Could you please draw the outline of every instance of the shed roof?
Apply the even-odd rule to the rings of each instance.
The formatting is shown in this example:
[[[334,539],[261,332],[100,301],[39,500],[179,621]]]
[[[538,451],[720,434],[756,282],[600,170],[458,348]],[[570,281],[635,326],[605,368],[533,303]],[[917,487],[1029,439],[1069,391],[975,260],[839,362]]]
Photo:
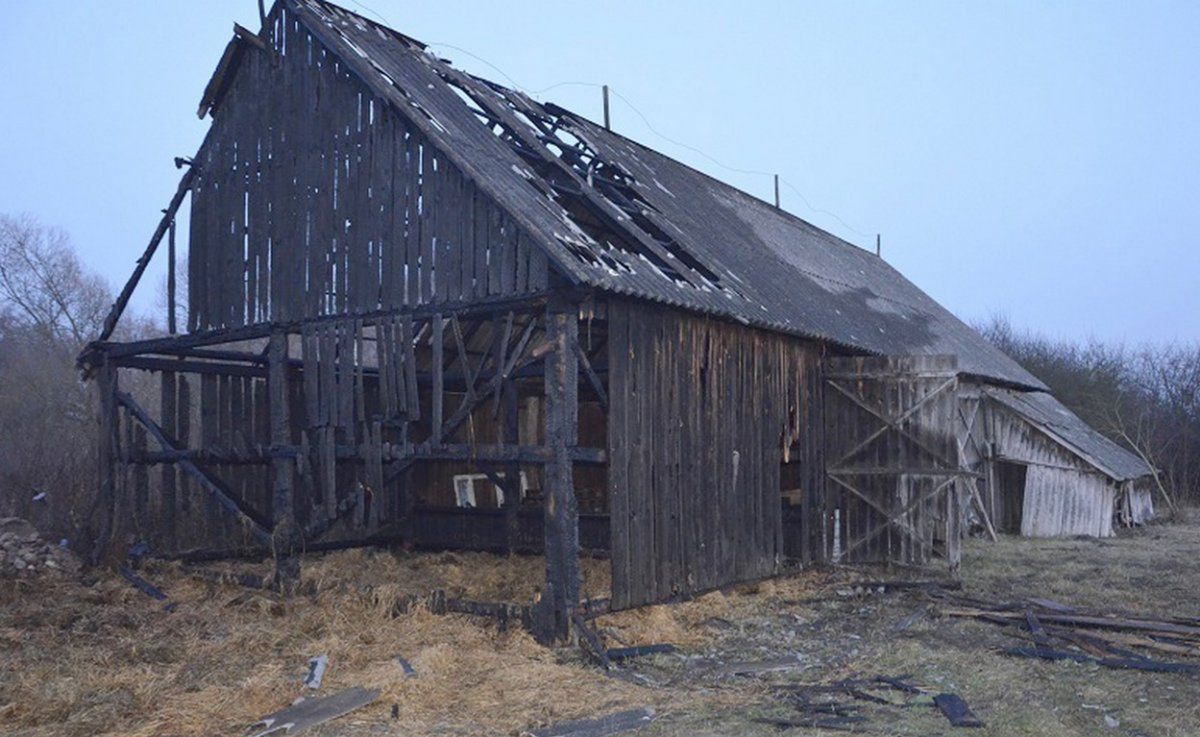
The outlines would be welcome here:
[[[548,254],[558,271],[576,284],[660,302],[877,354],[956,354],[962,372],[1010,385],[1040,389],[1046,386],[880,258],[771,205],[555,105],[538,103],[522,93],[461,72],[413,39],[322,0],[283,0],[284,6],[376,92],[396,105],[472,180],[512,214]],[[218,107],[219,101],[206,97],[205,106]]]
[[[1150,467],[1139,457],[1095,430],[1049,393],[1037,391],[1028,392],[1007,390],[995,387],[984,387],[984,394],[1018,415],[1110,478],[1120,481],[1142,477],[1151,473]]]

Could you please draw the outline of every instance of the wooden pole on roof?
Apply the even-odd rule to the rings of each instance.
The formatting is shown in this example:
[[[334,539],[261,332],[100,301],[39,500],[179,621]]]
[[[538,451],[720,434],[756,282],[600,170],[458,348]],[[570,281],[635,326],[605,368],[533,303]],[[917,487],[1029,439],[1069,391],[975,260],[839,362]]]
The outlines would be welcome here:
[[[606,85],[602,85],[603,99],[603,114],[604,126],[606,130],[611,130],[610,119],[609,87]]]
[[[881,234],[877,233],[876,244],[876,255],[881,258]]]
[[[176,222],[172,216],[168,232],[168,262],[167,285],[167,295],[168,331],[169,335],[177,334],[176,309]]]
[[[774,174],[774,202],[776,209],[780,209],[781,205],[780,190],[780,179],[778,174]]]

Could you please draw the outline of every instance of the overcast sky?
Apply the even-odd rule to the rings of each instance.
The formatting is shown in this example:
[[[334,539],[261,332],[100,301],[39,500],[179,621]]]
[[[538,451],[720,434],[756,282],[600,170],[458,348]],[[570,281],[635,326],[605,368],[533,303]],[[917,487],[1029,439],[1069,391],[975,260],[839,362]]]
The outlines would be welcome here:
[[[599,83],[612,85],[614,129],[763,198],[771,198],[771,177],[724,168],[781,173],[785,208],[855,243],[871,247],[881,231],[884,257],[927,292],[968,321],[1004,312],[1018,325],[1065,337],[1097,337],[1134,343],[1200,336],[1200,2],[1135,2],[690,2],[520,3],[372,0],[345,5],[426,42],[467,70],[524,88],[597,120],[601,113]],[[209,123],[195,118],[198,100],[236,21],[258,30],[256,0],[60,2],[8,2],[0,42],[0,213],[27,213],[68,230],[86,260],[117,288],[124,282],[179,180],[171,158],[194,153]],[[161,268],[136,303],[141,310],[153,307]]]

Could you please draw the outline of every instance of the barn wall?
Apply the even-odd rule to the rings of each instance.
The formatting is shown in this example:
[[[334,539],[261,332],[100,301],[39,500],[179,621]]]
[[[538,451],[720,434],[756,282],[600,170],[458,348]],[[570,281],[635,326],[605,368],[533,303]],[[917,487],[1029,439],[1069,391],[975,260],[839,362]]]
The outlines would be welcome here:
[[[520,228],[440,154],[408,120],[377,98],[296,21],[277,21],[271,34],[279,61],[267,53],[248,48],[214,116],[213,126],[196,160],[198,170],[192,194],[189,258],[189,321],[192,330],[446,302],[472,301],[499,295],[517,295],[544,290],[547,280],[547,258]]]
[[[819,386],[819,349],[813,344],[663,307],[617,300],[609,305],[609,497],[611,512],[614,607],[629,607],[771,574],[783,552],[781,513],[781,466],[787,445],[789,461],[805,466],[797,477],[821,479],[823,468],[814,450],[820,443],[819,402],[812,402],[814,384]]]
[[[1055,441],[1018,416],[993,402],[987,402],[985,412],[988,435],[995,457],[1027,464],[1027,470],[1021,534],[1025,536],[1046,537],[1085,535],[1102,537],[1111,536],[1116,487],[1103,475],[1097,472]]]

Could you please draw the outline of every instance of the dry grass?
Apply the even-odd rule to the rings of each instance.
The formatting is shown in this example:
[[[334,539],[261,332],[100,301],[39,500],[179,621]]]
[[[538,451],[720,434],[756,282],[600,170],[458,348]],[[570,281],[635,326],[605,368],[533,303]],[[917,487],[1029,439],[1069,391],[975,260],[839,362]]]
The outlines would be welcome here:
[[[197,580],[175,566],[161,566],[151,576],[178,605],[172,614],[115,576],[105,575],[89,586],[72,583],[26,585],[6,583],[0,597],[0,733],[26,735],[199,735],[232,733],[299,696],[308,657],[329,655],[324,693],[357,684],[382,689],[381,701],[356,714],[354,718],[414,732],[452,728],[464,734],[505,733],[547,721],[578,717],[610,708],[656,703],[662,699],[635,685],[614,681],[560,653],[538,646],[522,631],[501,632],[483,620],[433,615],[422,610],[392,616],[397,594],[426,592],[432,583],[460,595],[522,599],[532,595],[533,568],[541,561],[488,559],[472,555],[399,557],[353,552],[311,561],[306,571],[319,586],[318,595],[281,601],[270,594]],[[406,680],[395,656],[408,658],[420,675]],[[399,720],[389,719],[393,703],[399,708]]]
[[[5,582],[0,589],[0,735],[228,735],[300,695],[307,658],[324,653],[331,659],[323,693],[358,684],[383,690],[379,702],[336,723],[337,734],[517,734],[522,728],[647,704],[666,714],[645,735],[776,734],[749,718],[786,707],[765,686],[782,678],[818,682],[849,676],[908,674],[915,683],[961,694],[989,725],[974,734],[1031,737],[1113,734],[1176,737],[1200,734],[1200,678],[1007,658],[995,650],[1012,642],[999,628],[973,621],[931,618],[899,633],[895,623],[928,603],[917,594],[843,595],[857,579],[888,576],[880,571],[811,572],[712,593],[687,602],[607,615],[596,622],[611,644],[671,643],[684,649],[686,658],[662,655],[631,664],[658,686],[648,687],[606,677],[580,660],[577,651],[543,649],[520,631],[502,632],[484,620],[414,611],[393,617],[397,597],[438,588],[464,598],[528,602],[543,578],[542,560],[465,553],[418,555],[350,551],[307,560],[304,569],[317,594],[279,601],[270,594],[199,580],[176,566],[158,566],[148,575],[178,603],[174,614],[112,575],[91,584]],[[961,570],[967,594],[996,600],[1038,596],[1099,608],[1195,615],[1200,587],[1200,524],[1155,526],[1111,540],[1033,540],[969,541]],[[920,735],[953,731],[933,708],[878,709],[869,726],[879,734]],[[709,666],[795,654],[803,665],[800,672],[718,680]],[[587,596],[604,596],[609,588],[605,561],[587,561]],[[405,680],[396,655],[411,661],[421,676]],[[1104,715],[1120,720],[1119,729],[1105,728]],[[924,578],[942,571],[912,572]],[[790,735],[820,734],[799,729]]]
[[[830,580],[829,574],[821,572],[806,572],[708,593],[691,600],[675,604],[650,606],[606,615],[597,619],[597,625],[609,639],[626,646],[666,643],[682,648],[695,649],[710,644],[715,640],[721,628],[711,626],[716,620],[731,623],[762,612],[765,607],[779,607],[811,597]]]

